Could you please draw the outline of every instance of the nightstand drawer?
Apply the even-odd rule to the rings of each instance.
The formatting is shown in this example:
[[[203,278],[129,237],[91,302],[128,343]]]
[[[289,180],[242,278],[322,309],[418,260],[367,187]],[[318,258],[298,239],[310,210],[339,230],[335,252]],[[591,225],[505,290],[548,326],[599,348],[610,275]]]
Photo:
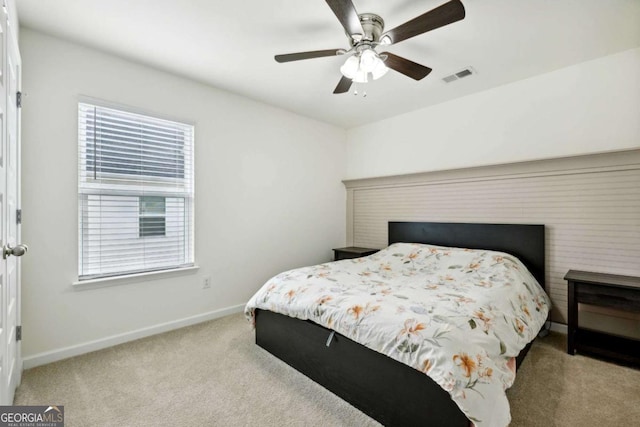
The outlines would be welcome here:
[[[640,294],[639,290],[634,290],[622,288],[615,288],[611,287],[605,288],[601,285],[585,283],[581,283],[576,289],[576,295],[578,302],[619,309],[633,311],[640,311]]]

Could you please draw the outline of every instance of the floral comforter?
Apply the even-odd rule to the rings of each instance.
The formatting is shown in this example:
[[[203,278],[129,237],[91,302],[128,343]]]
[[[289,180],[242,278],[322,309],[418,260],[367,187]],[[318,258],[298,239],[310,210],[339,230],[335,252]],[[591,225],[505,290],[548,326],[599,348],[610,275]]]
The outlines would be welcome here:
[[[396,243],[371,256],[296,269],[279,274],[267,282],[248,302],[244,313],[253,324],[255,308],[259,308],[301,319],[309,320],[333,330],[363,345],[423,372],[448,392],[465,415],[477,426],[507,426],[510,421],[510,411],[505,392],[515,380],[515,357],[536,335],[544,323],[550,306],[548,297],[532,275],[519,260],[509,254],[490,251],[440,247],[420,244]]]

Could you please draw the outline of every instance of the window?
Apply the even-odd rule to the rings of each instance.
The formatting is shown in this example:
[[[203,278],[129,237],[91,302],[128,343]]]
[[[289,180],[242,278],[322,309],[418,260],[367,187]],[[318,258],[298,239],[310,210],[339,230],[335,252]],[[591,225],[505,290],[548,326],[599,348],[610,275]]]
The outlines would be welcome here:
[[[79,103],[78,115],[79,121],[79,276],[80,280],[158,270],[179,268],[193,265],[193,206],[194,202],[193,177],[193,126],[97,105]]]
[[[139,198],[140,213],[139,222],[139,237],[160,236],[166,236],[166,198],[154,196],[145,196]]]

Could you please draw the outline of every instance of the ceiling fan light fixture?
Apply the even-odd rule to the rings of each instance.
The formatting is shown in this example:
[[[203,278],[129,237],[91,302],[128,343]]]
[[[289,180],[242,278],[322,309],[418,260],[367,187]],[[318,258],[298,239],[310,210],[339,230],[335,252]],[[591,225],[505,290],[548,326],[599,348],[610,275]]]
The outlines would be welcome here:
[[[359,70],[360,66],[360,62],[359,57],[353,55],[348,58],[345,62],[340,69],[341,73],[347,78],[354,79]]]
[[[385,75],[389,71],[383,60],[373,48],[367,48],[349,57],[341,67],[340,70],[343,75],[356,83],[367,83],[369,79],[369,73],[371,73],[371,77],[376,80]]]
[[[386,74],[389,70],[389,69],[385,64],[379,57],[375,67],[374,68],[371,72],[372,76],[373,79],[376,80],[380,78]]]
[[[368,73],[365,71],[360,69],[352,79],[353,82],[358,83],[367,83],[368,81]]]
[[[363,71],[367,72],[371,72],[375,69],[379,62],[381,62],[377,54],[373,49],[370,48],[363,51],[360,56],[360,67]]]

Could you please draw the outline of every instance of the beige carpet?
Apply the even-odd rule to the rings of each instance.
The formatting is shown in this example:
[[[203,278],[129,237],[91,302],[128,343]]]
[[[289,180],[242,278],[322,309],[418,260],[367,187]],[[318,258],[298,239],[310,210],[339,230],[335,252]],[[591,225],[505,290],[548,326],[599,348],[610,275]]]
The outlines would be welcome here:
[[[374,426],[379,424],[255,345],[253,332],[241,315],[237,314],[213,321],[144,339],[26,371],[15,399],[17,405],[65,404],[66,426]],[[633,425],[640,417],[640,370],[630,369],[580,356],[571,357],[564,352],[565,335],[554,334],[536,342],[520,370],[516,384],[508,393],[512,408],[513,426],[614,426]]]

